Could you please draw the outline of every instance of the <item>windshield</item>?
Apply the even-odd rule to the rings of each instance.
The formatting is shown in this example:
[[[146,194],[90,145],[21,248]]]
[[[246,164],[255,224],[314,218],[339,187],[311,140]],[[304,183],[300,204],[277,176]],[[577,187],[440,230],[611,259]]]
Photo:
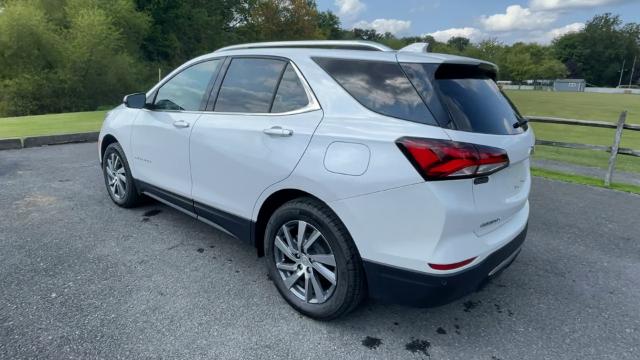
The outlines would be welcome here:
[[[500,90],[492,77],[493,74],[476,66],[455,64],[433,64],[403,63],[402,66],[411,81],[441,126],[457,130],[498,135],[519,134],[526,130],[526,124],[519,125],[523,120],[517,110]]]

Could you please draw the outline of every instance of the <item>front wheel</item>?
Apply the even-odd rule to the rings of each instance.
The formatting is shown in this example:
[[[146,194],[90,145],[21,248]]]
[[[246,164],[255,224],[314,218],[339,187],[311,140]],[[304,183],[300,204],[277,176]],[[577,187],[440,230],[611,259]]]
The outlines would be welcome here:
[[[103,156],[102,166],[104,178],[108,193],[114,203],[122,207],[128,208],[136,206],[140,203],[141,196],[138,194],[127,160],[121,147],[118,143],[112,143],[106,149]]]
[[[303,314],[316,319],[329,320],[342,316],[354,309],[362,300],[366,293],[365,275],[357,249],[345,227],[336,215],[321,202],[310,198],[303,198],[288,202],[275,211],[267,225],[265,233],[265,251],[269,274],[280,293],[290,305]]]

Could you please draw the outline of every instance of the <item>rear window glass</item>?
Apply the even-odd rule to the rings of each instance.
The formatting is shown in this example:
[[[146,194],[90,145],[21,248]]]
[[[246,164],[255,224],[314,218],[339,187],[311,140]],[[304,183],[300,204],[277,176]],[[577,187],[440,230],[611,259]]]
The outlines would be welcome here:
[[[290,63],[288,64],[280,82],[271,110],[272,113],[280,113],[297,110],[303,108],[308,105],[309,101],[304,88],[297,74]]]
[[[403,72],[399,64],[390,62],[321,58],[314,58],[314,61],[339,83],[351,96],[364,106],[375,112],[392,117],[433,125],[437,125],[433,117],[416,91]]]
[[[476,66],[452,64],[426,64],[404,63],[402,67],[440,124],[445,127],[465,131],[490,134],[518,134],[526,130],[526,125],[514,129],[514,125],[523,119],[516,109],[508,99],[500,90],[492,78],[492,74]]]

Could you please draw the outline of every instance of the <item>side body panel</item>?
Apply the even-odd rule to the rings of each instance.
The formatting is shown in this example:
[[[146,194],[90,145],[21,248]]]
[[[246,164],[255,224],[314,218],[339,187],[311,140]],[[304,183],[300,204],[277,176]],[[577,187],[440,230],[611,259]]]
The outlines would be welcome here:
[[[151,111],[143,108],[133,124],[131,154],[129,161],[136,170],[136,179],[162,188],[178,195],[185,197],[191,197],[191,184],[189,154],[189,139],[192,128],[200,116],[199,112],[173,111]],[[175,127],[176,122],[188,125],[185,127]]]
[[[136,109],[130,109],[121,104],[119,106],[108,112],[102,125],[98,141],[99,160],[102,161],[101,146],[103,140],[106,135],[111,135],[119,142],[124,151],[128,159],[131,153],[131,138],[132,126],[136,118],[139,114],[140,110]],[[135,171],[132,167],[132,171],[135,175]]]

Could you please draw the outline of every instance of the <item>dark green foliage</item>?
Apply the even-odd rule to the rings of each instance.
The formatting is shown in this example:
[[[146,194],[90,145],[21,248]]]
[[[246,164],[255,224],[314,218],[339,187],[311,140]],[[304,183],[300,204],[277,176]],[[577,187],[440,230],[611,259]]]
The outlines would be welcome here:
[[[519,43],[506,45],[492,39],[474,43],[464,37],[455,37],[445,43],[439,42],[430,36],[397,37],[390,33],[382,34],[370,29],[343,29],[337,16],[329,11],[319,12],[314,0],[15,0],[0,0],[0,116],[5,116],[89,110],[105,105],[119,103],[124,94],[146,90],[157,81],[158,69],[164,75],[187,60],[224,46],[242,42],[314,39],[356,39],[376,41],[397,49],[415,42],[427,42],[431,51],[481,58],[500,65],[499,79],[521,81],[531,79],[551,79],[564,76],[583,77],[590,83],[601,85],[617,85],[623,59],[627,70],[623,83],[628,84],[629,69],[635,55],[640,55],[640,25],[633,23],[623,25],[619,17],[606,14],[594,17],[581,32],[564,35],[549,46]],[[637,69],[634,83],[640,75]]]

